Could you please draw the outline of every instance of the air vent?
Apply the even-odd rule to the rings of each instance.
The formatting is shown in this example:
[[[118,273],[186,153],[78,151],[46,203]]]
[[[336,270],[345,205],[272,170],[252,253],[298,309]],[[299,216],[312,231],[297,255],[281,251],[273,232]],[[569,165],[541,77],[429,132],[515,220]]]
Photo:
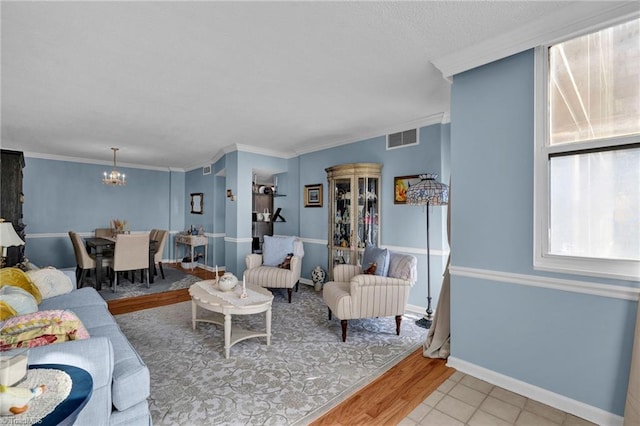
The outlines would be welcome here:
[[[207,175],[211,174],[211,165],[206,165],[208,166],[203,166],[202,171],[203,171],[203,175]]]
[[[391,149],[408,146],[414,145],[418,145],[418,133],[417,129],[408,130],[387,135],[387,149]]]

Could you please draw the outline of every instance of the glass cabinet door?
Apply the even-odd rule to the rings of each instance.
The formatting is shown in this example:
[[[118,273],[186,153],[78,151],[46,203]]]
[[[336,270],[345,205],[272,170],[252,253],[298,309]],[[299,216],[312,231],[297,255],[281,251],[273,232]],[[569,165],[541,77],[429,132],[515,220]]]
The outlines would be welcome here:
[[[333,260],[333,264],[346,263],[352,263],[350,250],[353,232],[351,219],[352,215],[352,182],[351,178],[336,178],[333,182],[334,205],[332,206],[333,218],[333,237],[330,244],[333,246],[332,254]]]
[[[381,165],[370,163],[353,163],[326,168],[328,181],[330,207],[329,216],[329,236],[328,240],[329,258],[328,267],[329,279],[333,279],[333,269],[335,265],[342,264],[360,265],[366,244],[378,245],[380,233],[379,228],[379,198],[381,171]]]
[[[361,264],[365,246],[367,245],[377,245],[379,240],[379,206],[378,202],[379,178],[361,177],[358,180],[358,194],[357,217],[358,229],[357,234],[358,264]]]

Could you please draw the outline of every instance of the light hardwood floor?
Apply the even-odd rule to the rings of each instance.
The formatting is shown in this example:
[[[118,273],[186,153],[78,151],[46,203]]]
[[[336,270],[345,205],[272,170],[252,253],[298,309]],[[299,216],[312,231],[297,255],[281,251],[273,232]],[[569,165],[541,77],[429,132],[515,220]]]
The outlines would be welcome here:
[[[337,425],[397,425],[456,371],[446,366],[446,360],[424,358],[420,348],[388,371],[310,424],[316,426]],[[132,298],[116,300],[108,302],[110,312],[115,315],[191,300],[187,290],[179,290]],[[179,264],[167,264],[167,265],[204,279],[214,279],[215,273],[199,268],[192,271],[182,269]]]

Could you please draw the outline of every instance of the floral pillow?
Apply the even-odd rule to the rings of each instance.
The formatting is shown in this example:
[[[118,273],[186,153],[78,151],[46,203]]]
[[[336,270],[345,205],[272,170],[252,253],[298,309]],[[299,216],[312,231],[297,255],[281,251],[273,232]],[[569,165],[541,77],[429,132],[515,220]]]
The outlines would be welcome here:
[[[12,317],[0,323],[0,328],[3,332],[0,336],[0,351],[5,351],[17,348],[28,348],[74,340],[86,339],[90,337],[88,332],[78,317],[73,312],[66,310],[48,310]]]

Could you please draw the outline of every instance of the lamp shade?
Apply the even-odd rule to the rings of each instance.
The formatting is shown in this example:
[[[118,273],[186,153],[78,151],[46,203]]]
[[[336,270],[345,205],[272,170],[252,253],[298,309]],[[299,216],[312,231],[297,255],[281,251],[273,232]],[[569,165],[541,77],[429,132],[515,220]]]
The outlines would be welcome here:
[[[407,191],[406,198],[407,205],[446,205],[448,202],[448,186],[436,180],[438,174],[429,173],[420,175],[420,182],[410,186]]]
[[[0,222],[0,246],[4,247],[8,247],[24,245],[25,243],[17,234],[11,222]]]

